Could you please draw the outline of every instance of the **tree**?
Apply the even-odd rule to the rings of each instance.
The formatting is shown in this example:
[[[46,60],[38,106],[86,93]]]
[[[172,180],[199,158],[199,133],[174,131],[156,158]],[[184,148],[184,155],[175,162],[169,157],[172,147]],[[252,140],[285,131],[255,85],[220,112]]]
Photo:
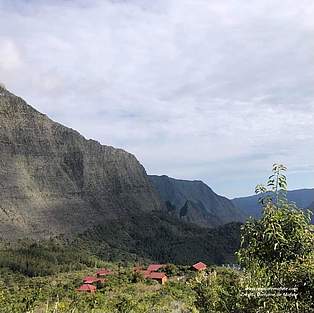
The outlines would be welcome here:
[[[266,287],[270,287],[295,288],[298,292],[297,302],[289,301],[286,299],[276,299],[278,304],[281,300],[285,303],[285,308],[291,308],[294,304],[293,310],[303,305],[303,309],[307,309],[307,305],[312,304],[312,294],[314,294],[314,264],[313,260],[314,252],[314,236],[311,231],[310,218],[310,212],[305,212],[295,206],[295,204],[288,202],[285,195],[287,188],[286,176],[282,172],[287,170],[285,166],[278,164],[274,164],[273,169],[273,173],[269,178],[267,186],[259,185],[256,188],[256,193],[261,195],[260,200],[263,206],[263,214],[260,220],[250,219],[241,227],[241,247],[237,254],[241,266],[245,268],[250,278],[249,283],[260,281]],[[274,299],[268,299],[269,302]]]
[[[272,173],[269,177],[266,186],[262,184],[257,185],[255,189],[256,194],[260,195],[259,202],[263,205],[268,203],[272,203],[279,207],[282,204],[287,202],[286,193],[287,195],[287,181],[286,176],[282,173],[287,170],[287,167],[281,164],[275,163],[272,168]]]

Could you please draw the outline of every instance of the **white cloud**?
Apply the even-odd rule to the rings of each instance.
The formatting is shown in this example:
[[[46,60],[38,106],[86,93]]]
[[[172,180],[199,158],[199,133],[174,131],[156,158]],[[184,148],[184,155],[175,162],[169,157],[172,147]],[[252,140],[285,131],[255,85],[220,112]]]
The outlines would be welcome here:
[[[314,41],[314,3],[309,0],[296,1],[263,0],[255,1],[159,0],[152,2],[147,0],[127,1],[8,1],[0,0],[0,47],[7,47],[0,50],[0,78],[9,88],[25,98],[32,104],[55,119],[81,131],[85,136],[94,138],[106,144],[122,147],[135,153],[150,173],[165,173],[176,177],[205,180],[221,193],[228,195],[251,192],[253,182],[259,182],[274,161],[283,161],[294,171],[302,165],[313,168],[314,138],[312,130],[314,126]],[[292,187],[313,186],[314,180],[303,179],[301,174]]]
[[[0,70],[3,71],[11,71],[15,70],[19,68],[21,64],[21,61],[20,54],[14,42],[14,41],[11,40],[7,38],[0,38]]]

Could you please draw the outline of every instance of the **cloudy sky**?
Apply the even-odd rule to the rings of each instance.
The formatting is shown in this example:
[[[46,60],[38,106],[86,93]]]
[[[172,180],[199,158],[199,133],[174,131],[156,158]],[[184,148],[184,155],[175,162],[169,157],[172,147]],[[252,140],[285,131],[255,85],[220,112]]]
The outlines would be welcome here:
[[[135,154],[150,174],[165,174],[178,178],[203,180],[217,192],[231,197],[251,194],[256,184],[264,181],[273,163],[280,162],[288,165],[289,188],[314,187],[314,4],[312,0],[94,0],[0,0],[0,79],[10,90],[26,99],[29,103],[55,120],[80,131],[84,136],[95,139],[105,144],[123,148]]]

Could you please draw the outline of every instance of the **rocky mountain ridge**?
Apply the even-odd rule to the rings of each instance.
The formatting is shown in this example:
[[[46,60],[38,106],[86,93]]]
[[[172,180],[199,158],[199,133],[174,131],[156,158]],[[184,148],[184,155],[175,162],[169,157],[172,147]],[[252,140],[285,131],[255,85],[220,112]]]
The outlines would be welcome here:
[[[150,212],[156,210],[162,210],[163,205],[150,182],[143,167],[132,154],[120,149],[102,145],[95,141],[86,139],[77,132],[53,121],[27,104],[24,100],[11,93],[3,87],[0,87],[0,218],[0,237],[7,239],[18,239],[26,236],[37,239],[46,238],[60,234],[70,235],[81,232],[97,224],[105,223],[133,212]]]

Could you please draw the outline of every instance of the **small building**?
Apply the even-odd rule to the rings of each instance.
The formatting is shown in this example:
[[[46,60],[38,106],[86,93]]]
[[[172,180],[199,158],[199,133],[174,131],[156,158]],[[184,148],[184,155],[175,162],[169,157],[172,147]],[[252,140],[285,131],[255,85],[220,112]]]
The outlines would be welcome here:
[[[89,284],[84,284],[80,286],[77,290],[79,292],[85,292],[92,293],[96,292],[96,288],[97,290],[96,286]]]
[[[92,276],[87,276],[83,278],[83,282],[86,284],[89,284],[98,283],[96,282],[100,281],[100,279],[96,277]]]
[[[208,267],[207,266],[206,264],[202,262],[199,262],[195,264],[191,267],[195,270],[198,271],[200,271],[204,270]]]
[[[168,280],[168,278],[166,274],[164,273],[155,272],[151,272],[147,278],[158,281],[159,282],[162,284],[165,284]]]
[[[150,271],[146,270],[139,270],[141,271],[137,271],[137,272],[142,274],[144,278],[149,278],[151,273]]]
[[[161,268],[165,266],[162,264],[150,264],[147,269],[148,271],[153,272],[157,271]]]
[[[97,271],[96,274],[97,277],[102,277],[113,274],[113,272],[111,270],[107,269],[101,269]]]

